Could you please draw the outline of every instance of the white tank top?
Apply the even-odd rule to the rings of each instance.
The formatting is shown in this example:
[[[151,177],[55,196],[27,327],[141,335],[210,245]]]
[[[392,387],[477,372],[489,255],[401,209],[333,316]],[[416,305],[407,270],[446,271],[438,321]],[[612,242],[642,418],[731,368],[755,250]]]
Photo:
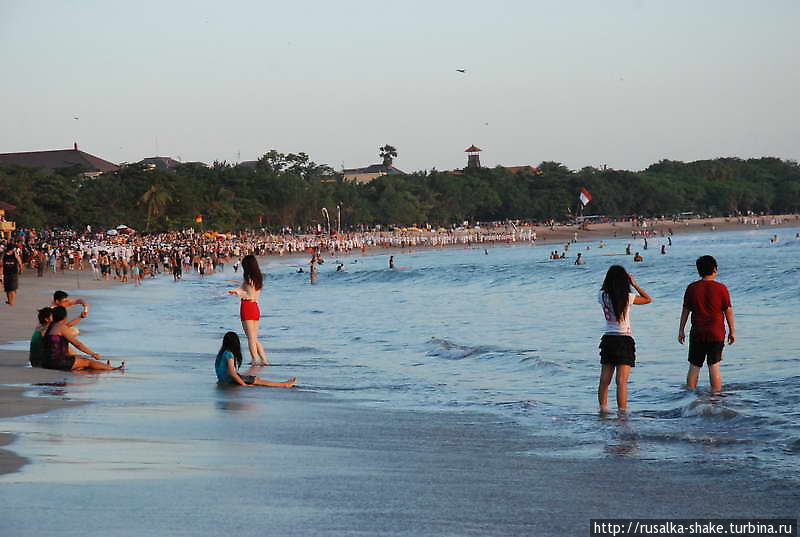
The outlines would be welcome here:
[[[632,332],[630,322],[630,311],[636,295],[633,293],[629,293],[628,298],[628,302],[625,308],[623,316],[621,320],[617,319],[610,297],[602,289],[598,296],[598,301],[602,307],[606,321],[605,333],[607,334],[632,336]]]

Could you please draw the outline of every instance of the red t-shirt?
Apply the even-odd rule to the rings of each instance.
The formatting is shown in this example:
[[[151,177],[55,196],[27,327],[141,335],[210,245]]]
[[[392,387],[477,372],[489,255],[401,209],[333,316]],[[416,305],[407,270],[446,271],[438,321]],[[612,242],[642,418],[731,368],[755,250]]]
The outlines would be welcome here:
[[[724,284],[711,280],[699,280],[689,285],[685,291],[683,306],[691,312],[691,336],[695,341],[712,342],[724,341],[726,333],[724,323],[724,311],[732,306],[728,290]]]

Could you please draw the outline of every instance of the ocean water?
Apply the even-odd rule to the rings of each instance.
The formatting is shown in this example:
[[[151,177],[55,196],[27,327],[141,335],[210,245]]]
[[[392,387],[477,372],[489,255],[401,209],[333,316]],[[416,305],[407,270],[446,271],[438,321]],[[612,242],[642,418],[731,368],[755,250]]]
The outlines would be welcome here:
[[[166,275],[139,288],[124,285],[103,292],[81,337],[94,349],[113,359],[126,359],[128,372],[87,377],[71,376],[65,384],[47,387],[52,396],[95,401],[94,405],[10,421],[5,430],[22,433],[21,449],[60,466],[61,474],[29,467],[17,480],[103,479],[120,470],[119,460],[136,470],[205,471],[207,462],[234,445],[245,454],[256,449],[263,431],[243,425],[256,423],[247,410],[270,411],[271,401],[294,397],[293,392],[315,400],[346,401],[366,407],[452,412],[481,411],[521,425],[533,438],[558,436],[567,447],[538,451],[534,440],[530,444],[531,455],[578,458],[626,457],[644,460],[691,462],[704,459],[743,461],[774,476],[797,476],[800,447],[800,300],[800,227],[675,236],[666,256],[659,253],[663,238],[649,239],[649,249],[629,238],[609,239],[601,250],[596,241],[574,244],[568,254],[584,253],[586,265],[547,260],[552,244],[431,251],[394,251],[397,270],[388,270],[388,256],[341,256],[347,270],[336,273],[336,258],[327,258],[315,286],[295,269],[306,260],[273,257],[261,263],[266,276],[262,300],[261,337],[272,365],[257,374],[274,380],[299,377],[299,389],[265,397],[259,390],[217,389],[212,367],[224,331],[241,331],[237,298],[225,294],[237,277],[230,269],[202,280],[191,276],[176,284]],[[734,304],[738,341],[725,349],[723,365],[724,394],[710,395],[705,368],[697,392],[684,389],[687,348],[676,341],[683,291],[697,276],[693,261],[702,254],[713,254],[719,262],[719,280],[728,286]],[[632,324],[637,346],[637,365],[631,376],[628,418],[597,415],[598,345],[605,321],[595,298],[608,266],[623,264],[655,301],[632,309]],[[628,242],[645,256],[642,264],[623,254]],[[188,448],[194,451],[193,467],[181,467],[176,463]],[[82,457],[80,445],[95,437],[91,462]],[[154,440],[174,448],[141,450]],[[782,241],[772,245],[768,239],[777,232]],[[609,402],[615,407],[613,383]]]

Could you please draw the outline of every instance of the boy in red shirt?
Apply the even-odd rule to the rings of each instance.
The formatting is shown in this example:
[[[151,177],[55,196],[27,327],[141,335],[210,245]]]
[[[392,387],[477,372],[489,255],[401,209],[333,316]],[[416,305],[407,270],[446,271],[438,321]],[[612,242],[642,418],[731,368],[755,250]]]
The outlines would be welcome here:
[[[714,281],[717,275],[717,263],[713,257],[706,255],[697,259],[696,266],[701,279],[689,285],[686,289],[678,334],[678,340],[682,345],[685,340],[685,327],[690,311],[692,315],[692,325],[690,336],[688,361],[690,365],[687,375],[687,385],[691,390],[696,388],[703,362],[707,360],[711,385],[713,392],[720,392],[722,388],[722,380],[720,372],[720,365],[726,335],[724,321],[728,324],[727,344],[733,344],[735,340],[734,315],[728,289],[724,284]]]

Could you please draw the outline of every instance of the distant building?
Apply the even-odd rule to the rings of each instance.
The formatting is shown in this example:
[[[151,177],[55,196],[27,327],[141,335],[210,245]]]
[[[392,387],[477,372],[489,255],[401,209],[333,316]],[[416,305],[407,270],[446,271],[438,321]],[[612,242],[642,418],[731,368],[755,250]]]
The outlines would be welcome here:
[[[148,168],[166,170],[170,170],[181,165],[179,161],[175,160],[170,157],[155,156],[146,158],[138,162]]]
[[[344,169],[343,174],[344,180],[359,183],[367,183],[372,181],[379,177],[387,175],[405,175],[405,173],[392,165],[375,164],[369,166],[360,168]]]
[[[202,162],[188,162],[184,163],[169,157],[156,156],[145,158],[137,163],[143,165],[149,169],[158,169],[167,171],[172,170],[184,164],[191,165],[197,165],[205,167],[209,167],[209,165]]]
[[[502,168],[510,172],[515,174],[523,172],[528,172],[532,174],[538,175],[542,175],[544,173],[539,169],[529,165],[524,165],[520,166],[512,166],[508,167],[503,165]]]
[[[11,153],[0,153],[0,164],[9,164],[51,172],[78,168],[84,176],[93,177],[106,173],[111,173],[120,170],[118,165],[80,150],[75,143],[73,149]]]
[[[16,207],[7,203],[0,201],[0,236],[4,239],[10,239],[12,234],[15,229],[15,222],[7,220],[6,213],[8,211],[12,211],[16,209]]]
[[[467,167],[462,170],[454,170],[450,173],[457,175],[463,174],[468,169],[476,169],[481,168],[480,158],[478,153],[482,151],[481,149],[474,145],[472,145],[464,151],[469,154],[468,155]],[[537,175],[542,175],[542,171],[535,167],[528,165],[523,165],[519,166],[498,166],[498,167],[515,174],[526,172]]]
[[[468,154],[468,159],[467,168],[479,168],[481,167],[479,155],[478,153],[482,151],[482,150],[473,144],[468,148],[464,151]]]

